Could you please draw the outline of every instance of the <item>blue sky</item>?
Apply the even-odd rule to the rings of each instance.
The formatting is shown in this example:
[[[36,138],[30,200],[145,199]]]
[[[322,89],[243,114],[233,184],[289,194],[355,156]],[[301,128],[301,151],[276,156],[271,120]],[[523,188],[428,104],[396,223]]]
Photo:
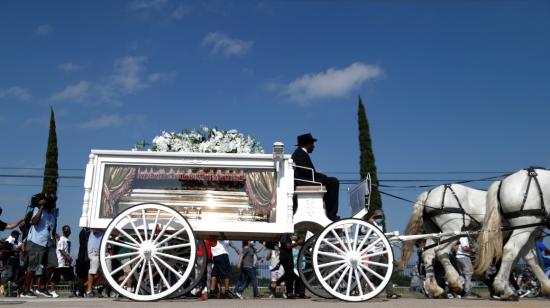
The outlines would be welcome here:
[[[272,142],[282,140],[291,152],[297,135],[309,131],[320,140],[313,158],[318,168],[346,180],[358,178],[357,96],[362,95],[367,109],[381,179],[449,179],[482,178],[487,174],[389,174],[383,172],[512,171],[531,165],[550,166],[549,120],[550,104],[550,4],[545,1],[242,1],[235,2],[215,1],[136,0],[131,1],[13,1],[0,3],[0,137],[3,142],[0,167],[37,168],[43,167],[50,105],[56,110],[60,156],[60,169],[84,169],[90,149],[130,149],[137,140],[150,140],[162,130],[178,130],[202,125],[235,128],[257,137],[269,152]],[[40,179],[0,178],[0,201],[6,221],[21,217],[29,197],[40,189]],[[82,181],[63,179],[59,191],[60,222],[77,227],[82,201]],[[404,202],[384,198],[390,229],[403,230],[411,207]],[[387,191],[414,199],[419,189],[391,189]],[[1,169],[0,174],[41,174],[40,170]],[[62,175],[84,175],[81,170],[61,170]],[[484,188],[490,183],[482,182],[471,185]],[[341,215],[346,216],[349,211],[342,205]],[[342,203],[347,202],[342,190]]]

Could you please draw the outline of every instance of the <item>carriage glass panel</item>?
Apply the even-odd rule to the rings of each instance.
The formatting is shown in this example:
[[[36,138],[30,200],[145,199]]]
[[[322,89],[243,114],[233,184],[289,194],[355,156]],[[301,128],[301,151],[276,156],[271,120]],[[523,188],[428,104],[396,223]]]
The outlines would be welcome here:
[[[221,220],[235,220],[274,221],[276,206],[276,177],[275,170],[257,169],[206,167],[190,167],[159,165],[127,165],[107,164],[104,169],[99,218],[112,218],[130,206],[146,202],[163,204],[174,208],[189,219],[200,219],[206,215],[210,218],[217,217]]]

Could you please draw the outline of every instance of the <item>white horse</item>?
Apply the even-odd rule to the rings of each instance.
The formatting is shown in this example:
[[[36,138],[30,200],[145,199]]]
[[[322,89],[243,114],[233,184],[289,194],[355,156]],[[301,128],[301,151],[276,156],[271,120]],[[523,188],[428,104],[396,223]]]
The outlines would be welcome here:
[[[428,192],[423,192],[418,196],[411,216],[405,232],[408,235],[418,234],[423,226],[425,233],[452,232],[479,227],[485,216],[485,206],[486,192],[457,184],[439,186]],[[449,259],[449,254],[454,242],[449,242],[423,252],[422,256],[426,269],[426,278],[424,286],[432,298],[441,298],[446,296],[445,290],[438,286],[435,278],[432,264],[435,257],[441,262],[445,270],[445,278],[451,290],[456,293],[461,293],[463,288],[463,281]],[[413,241],[408,241],[403,244],[400,266],[402,269],[406,266],[412,252]],[[433,239],[427,239],[426,246],[434,244]]]
[[[550,210],[550,170],[530,168],[516,172],[500,182],[496,182],[489,188],[487,198],[487,214],[484,221],[482,231],[478,237],[479,248],[475,268],[476,273],[484,273],[492,263],[502,258],[501,266],[495,278],[493,286],[495,292],[503,300],[517,300],[518,296],[515,290],[509,285],[508,280],[512,267],[516,264],[519,257],[523,257],[525,261],[531,268],[541,284],[541,290],[544,295],[550,295],[550,281],[538,264],[537,253],[535,242],[535,237],[541,230],[543,226],[534,226],[516,229],[510,232],[505,232],[504,236],[509,238],[503,248],[503,236],[502,227],[514,227],[532,224],[543,223]]]

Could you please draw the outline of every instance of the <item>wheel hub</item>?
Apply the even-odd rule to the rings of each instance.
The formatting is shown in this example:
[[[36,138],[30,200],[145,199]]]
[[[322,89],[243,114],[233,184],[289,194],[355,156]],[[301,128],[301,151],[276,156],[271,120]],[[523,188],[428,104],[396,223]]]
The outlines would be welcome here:
[[[156,245],[155,245],[150,241],[146,241],[142,243],[140,247],[140,251],[144,258],[148,261],[152,259],[155,255],[156,251]]]

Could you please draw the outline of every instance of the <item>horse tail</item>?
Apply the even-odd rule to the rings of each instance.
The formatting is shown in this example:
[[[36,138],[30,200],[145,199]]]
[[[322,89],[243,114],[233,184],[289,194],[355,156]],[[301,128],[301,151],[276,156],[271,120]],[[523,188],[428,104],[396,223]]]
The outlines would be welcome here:
[[[406,228],[405,234],[408,235],[418,234],[421,228],[423,223],[423,219],[424,205],[428,197],[428,192],[422,192],[417,198],[414,206],[413,211]],[[407,266],[410,255],[411,257],[414,241],[405,241],[402,248],[401,259],[398,268],[402,270]]]
[[[477,238],[477,241],[479,245],[475,265],[475,273],[480,274],[485,272],[490,267],[494,260],[498,261],[502,255],[503,243],[501,227],[502,222],[498,195],[500,188],[501,182],[495,182],[490,187],[487,193],[486,202],[486,214],[481,231]]]

